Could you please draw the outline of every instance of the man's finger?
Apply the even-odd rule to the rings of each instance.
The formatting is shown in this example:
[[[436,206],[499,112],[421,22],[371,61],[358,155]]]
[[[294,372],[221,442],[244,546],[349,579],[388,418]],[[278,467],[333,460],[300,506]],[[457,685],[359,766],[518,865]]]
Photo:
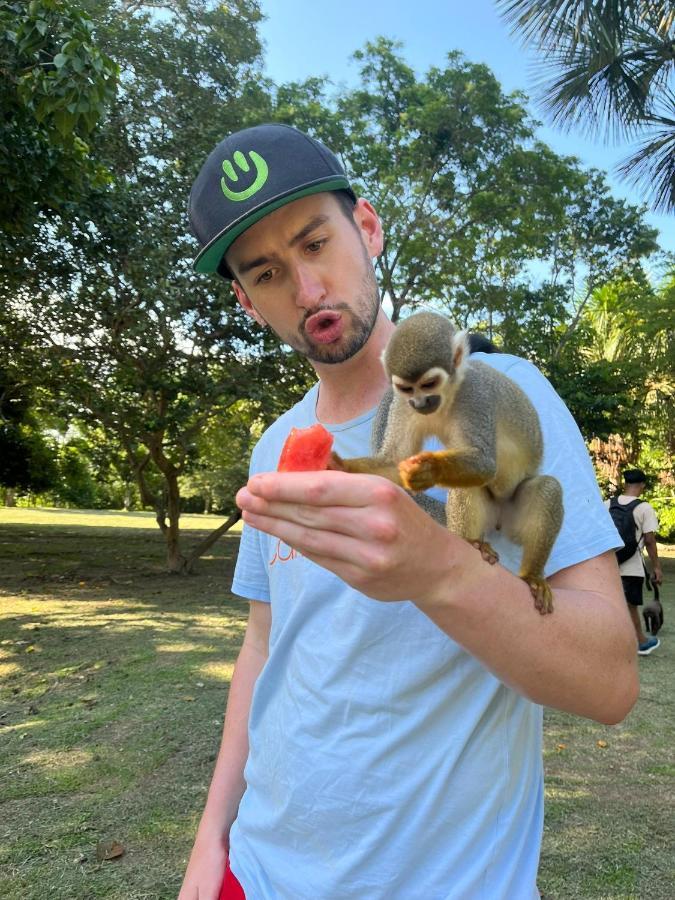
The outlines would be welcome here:
[[[391,502],[401,490],[383,478],[371,475],[358,475],[337,471],[326,470],[319,472],[283,473],[263,473],[252,477],[244,490],[253,495],[272,501],[313,505],[318,506],[343,506],[362,507],[383,502]]]

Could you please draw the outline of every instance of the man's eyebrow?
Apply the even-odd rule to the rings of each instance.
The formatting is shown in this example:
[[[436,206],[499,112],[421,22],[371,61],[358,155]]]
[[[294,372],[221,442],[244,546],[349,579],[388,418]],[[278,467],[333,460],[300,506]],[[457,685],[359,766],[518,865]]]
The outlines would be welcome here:
[[[292,247],[301,242],[313,231],[324,224],[329,221],[330,216],[323,214],[319,214],[311,219],[298,233],[293,236],[289,242],[289,247]],[[273,261],[273,257],[263,255],[249,261],[243,262],[237,266],[238,274],[243,275],[252,270],[261,266],[266,265]]]
[[[271,262],[271,258],[266,256],[261,256],[247,262],[243,262],[236,266],[239,274],[242,275],[256,268],[267,264]]]
[[[306,238],[314,230],[328,222],[330,217],[325,214],[318,214],[309,221],[289,242],[289,247],[292,247]]]

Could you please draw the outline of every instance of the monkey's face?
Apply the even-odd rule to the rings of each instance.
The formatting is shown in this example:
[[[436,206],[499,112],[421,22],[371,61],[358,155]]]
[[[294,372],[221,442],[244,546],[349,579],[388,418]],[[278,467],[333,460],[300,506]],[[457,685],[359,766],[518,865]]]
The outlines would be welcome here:
[[[435,367],[426,371],[416,381],[410,381],[392,373],[392,384],[396,393],[402,395],[414,411],[424,415],[432,414],[441,408],[449,380],[449,375],[443,368]]]

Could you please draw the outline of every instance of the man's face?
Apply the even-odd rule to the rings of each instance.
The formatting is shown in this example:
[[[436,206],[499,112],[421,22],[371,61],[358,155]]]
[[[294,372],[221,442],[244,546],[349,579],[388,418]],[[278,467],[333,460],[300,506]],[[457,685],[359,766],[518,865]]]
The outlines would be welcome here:
[[[235,275],[234,290],[242,306],[261,324],[268,324],[283,342],[316,363],[335,364],[351,358],[364,346],[373,329],[380,307],[379,294],[371,260],[381,249],[381,231],[374,210],[363,200],[355,208],[353,223],[349,221],[333,194],[319,193],[293,202],[271,213],[241,235],[227,252],[227,263]]]

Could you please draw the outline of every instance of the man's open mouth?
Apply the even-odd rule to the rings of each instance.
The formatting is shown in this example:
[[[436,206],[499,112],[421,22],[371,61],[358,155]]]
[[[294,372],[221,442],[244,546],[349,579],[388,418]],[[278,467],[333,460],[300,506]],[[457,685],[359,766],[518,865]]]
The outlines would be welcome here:
[[[311,315],[305,322],[304,330],[311,340],[318,343],[330,343],[340,338],[343,332],[344,326],[341,313],[330,310],[324,310]]]

